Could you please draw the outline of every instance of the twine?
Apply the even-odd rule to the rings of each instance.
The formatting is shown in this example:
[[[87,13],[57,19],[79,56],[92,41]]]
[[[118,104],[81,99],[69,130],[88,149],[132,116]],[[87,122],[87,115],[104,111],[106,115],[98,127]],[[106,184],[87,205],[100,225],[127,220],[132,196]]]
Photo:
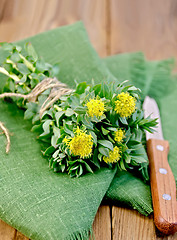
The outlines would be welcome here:
[[[8,155],[10,148],[10,138],[8,130],[1,121],[0,123],[0,129],[2,129],[2,130],[5,135],[7,140],[6,148],[6,152]]]
[[[52,89],[51,90],[49,95],[42,105],[39,111],[39,114],[40,118],[42,117],[43,113],[57,101],[62,95],[70,93],[74,90],[67,88],[67,85],[58,81],[56,78],[46,78],[36,85],[36,87],[29,93],[25,95],[26,94],[12,93],[4,93],[0,94],[0,100],[1,98],[10,97],[18,97],[23,98],[23,99],[28,101],[29,102],[37,102],[38,98],[42,93],[48,89]],[[7,153],[9,152],[10,148],[10,139],[8,131],[6,127],[4,126],[2,122],[0,122],[0,127],[3,131],[7,139],[6,152]]]

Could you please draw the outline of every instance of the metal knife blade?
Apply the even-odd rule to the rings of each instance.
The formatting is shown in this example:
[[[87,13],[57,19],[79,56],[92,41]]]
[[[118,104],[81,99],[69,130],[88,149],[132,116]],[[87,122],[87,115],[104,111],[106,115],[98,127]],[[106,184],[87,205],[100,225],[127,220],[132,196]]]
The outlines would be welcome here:
[[[151,189],[153,206],[154,214],[154,221],[157,228],[163,233],[167,235],[177,232],[177,213],[176,190],[176,185],[174,177],[168,162],[169,142],[163,139],[162,127],[160,119],[160,115],[158,107],[156,102],[153,98],[146,97],[143,106],[145,118],[150,115],[154,118],[158,118],[158,125],[155,132],[152,134],[146,131],[147,148],[147,152],[149,160]]]
[[[158,118],[158,124],[156,129],[154,130],[157,130],[153,133],[149,133],[151,132],[146,131],[146,140],[153,138],[156,139],[163,139],[161,140],[165,139],[163,137],[162,127],[160,118],[160,114],[158,106],[155,100],[154,99],[147,96],[144,101],[143,105],[144,113],[144,117],[147,118],[149,116],[151,116],[153,119]]]

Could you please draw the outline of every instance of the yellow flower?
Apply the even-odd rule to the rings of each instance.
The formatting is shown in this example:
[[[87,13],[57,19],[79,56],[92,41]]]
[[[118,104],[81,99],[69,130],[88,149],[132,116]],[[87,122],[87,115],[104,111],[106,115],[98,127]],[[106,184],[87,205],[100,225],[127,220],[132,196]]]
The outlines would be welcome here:
[[[135,109],[136,103],[136,99],[134,97],[130,96],[130,95],[127,91],[126,93],[122,92],[123,93],[118,94],[117,98],[119,99],[116,101],[115,102],[115,109],[116,113],[120,115],[120,117],[130,117],[135,110],[136,108]]]
[[[63,141],[68,147],[69,143],[69,142],[71,138],[69,140],[66,136],[63,140]]]
[[[115,163],[119,161],[121,157],[121,152],[120,147],[119,149],[116,145],[113,149],[113,151],[109,151],[109,157],[105,157],[104,155],[103,160],[107,163]]]
[[[125,136],[125,131],[121,129],[118,129],[118,130],[114,132],[114,140],[117,142],[122,142],[122,141]]]
[[[88,114],[90,117],[94,117],[94,116],[98,117],[102,116],[105,110],[104,106],[104,102],[100,99],[90,99],[88,103],[86,104],[88,109]]]
[[[90,156],[92,153],[93,142],[93,138],[91,134],[87,134],[78,127],[77,128],[75,131],[75,136],[72,138],[68,139],[64,138],[63,142],[65,142],[68,147],[70,151],[73,156],[78,156],[82,158],[86,158]]]

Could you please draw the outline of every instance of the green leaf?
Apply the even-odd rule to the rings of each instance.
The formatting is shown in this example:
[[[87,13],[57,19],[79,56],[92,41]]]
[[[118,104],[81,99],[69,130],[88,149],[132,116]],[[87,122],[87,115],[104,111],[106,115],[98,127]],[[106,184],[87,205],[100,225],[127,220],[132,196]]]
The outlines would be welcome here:
[[[52,121],[51,118],[50,120],[46,120],[42,126],[43,130],[44,130],[45,134],[50,133],[50,125]]]
[[[31,129],[32,132],[41,132],[42,130],[42,123],[41,123],[37,125],[34,125]]]
[[[74,112],[71,108],[67,108],[66,112],[65,110],[65,115],[68,117],[72,116],[74,113]]]
[[[140,89],[135,87],[136,86],[132,86],[127,89],[130,91],[140,91]]]
[[[131,161],[131,156],[129,154],[125,153],[124,153],[123,157],[125,161],[125,162],[129,164]]]
[[[85,126],[90,129],[93,129],[93,123],[92,123],[90,118],[86,115],[82,115],[81,118],[82,121]]]
[[[97,143],[97,136],[94,131],[88,131],[92,136],[93,137],[93,141],[96,147]]]
[[[17,66],[19,70],[22,75],[26,75],[31,73],[24,63],[17,63]]]
[[[38,72],[42,72],[42,73],[47,70],[48,70],[48,66],[47,68],[46,65],[44,61],[40,60],[39,59],[36,63],[36,70],[37,68]]]
[[[10,59],[14,62],[19,62],[21,60],[20,56],[18,52],[14,52],[10,57]]]
[[[74,136],[73,130],[72,132],[67,126],[67,124],[64,124],[63,129],[65,132],[66,133],[72,136]]]
[[[34,88],[39,82],[39,80],[37,79],[32,78],[30,82],[32,88]],[[24,74],[24,76],[25,76],[25,75]]]
[[[55,150],[56,149],[52,146],[49,146],[45,151],[43,154],[45,155],[43,156],[51,155]]]
[[[142,163],[140,169],[139,170],[141,173],[144,179],[147,181],[149,180],[149,173],[148,168],[149,170],[148,165],[149,167],[148,163]]]
[[[96,167],[97,166],[99,169],[100,167],[100,163],[98,157],[98,149],[95,149],[94,152],[93,157],[93,161],[92,161]]]
[[[60,135],[60,128],[59,128],[54,125],[53,126],[53,131],[54,135],[58,137],[59,139]]]
[[[60,167],[61,167],[61,171],[64,172],[66,167],[65,164],[61,164]]]
[[[84,162],[85,166],[87,171],[93,173],[93,171],[89,165],[88,163]]]
[[[106,140],[98,140],[98,143],[103,146],[107,148],[108,148],[113,151],[113,145],[110,141]]]
[[[62,133],[59,139],[58,137],[57,144],[63,143],[62,142],[66,135],[64,132],[63,135]]]
[[[121,169],[126,171],[126,167],[125,167],[123,159],[122,158],[119,162]]]
[[[106,97],[104,98],[109,98],[109,89],[108,85],[104,82],[102,82],[101,87],[100,96],[101,98]]]
[[[130,140],[127,145],[130,146],[134,146],[142,143],[136,140]]]
[[[98,149],[101,154],[107,157],[109,157],[109,149],[104,147],[99,147]]]
[[[96,96],[99,95],[99,94],[101,90],[101,84],[98,84],[94,86],[93,89],[95,93]]]
[[[25,76],[24,74],[23,76],[20,80],[21,83],[25,83],[27,78],[26,74]]]
[[[73,165],[70,169],[70,171],[73,171],[79,168],[79,165]]]
[[[38,56],[34,48],[31,43],[27,43],[26,45],[26,49],[29,55],[32,56],[33,60],[36,62],[38,60]]]
[[[55,147],[56,147],[58,138],[57,136],[53,135],[51,138],[51,145]]]
[[[60,153],[59,156],[61,158],[65,158],[67,156],[63,153]]]
[[[83,83],[79,83],[76,88],[76,91],[75,92],[79,94],[85,93],[84,92],[87,87],[88,86],[86,82],[81,82]]]
[[[51,70],[51,74],[54,78],[55,77],[59,74],[60,69],[59,64],[58,65],[57,63],[53,65]]]
[[[137,111],[135,111],[132,115],[132,120],[135,121],[136,121],[137,115]]]
[[[79,165],[79,168],[78,177],[82,175],[83,173],[83,169],[82,165]]]
[[[109,141],[113,143],[114,145],[115,143],[115,142],[113,138],[109,135],[108,136]]]
[[[98,158],[101,163],[103,155],[100,153],[99,152],[98,157]]]
[[[56,123],[59,128],[59,121],[61,117],[62,115],[63,117],[64,112],[62,111],[58,111],[60,112],[56,112],[55,115]]]
[[[70,98],[69,98],[71,102],[70,103],[70,107],[74,109],[79,106],[77,105],[80,105],[80,95],[79,95],[75,93],[75,94],[70,96]]]
[[[24,119],[31,119],[34,115],[36,113],[33,112],[29,109],[28,108],[25,112],[24,117]]]
[[[146,163],[147,161],[147,160],[140,156],[133,156],[131,157],[133,162],[134,161],[137,163]]]
[[[120,120],[122,124],[127,125],[128,125],[127,119],[122,117],[119,117]]]
[[[83,107],[79,106],[75,108],[74,111],[79,114],[86,114],[86,107]]]
[[[114,132],[117,131],[117,128],[112,127],[108,127],[107,129]]]
[[[102,125],[101,128],[103,135],[107,135],[110,131],[105,129]]]
[[[57,150],[56,150],[52,156],[54,158],[56,158],[57,157],[59,153],[59,149]]]

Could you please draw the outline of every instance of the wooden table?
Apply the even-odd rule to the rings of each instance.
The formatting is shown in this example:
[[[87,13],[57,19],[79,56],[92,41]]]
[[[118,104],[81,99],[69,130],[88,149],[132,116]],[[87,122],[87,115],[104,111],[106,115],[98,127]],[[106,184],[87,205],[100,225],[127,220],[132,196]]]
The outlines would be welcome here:
[[[177,0],[49,0],[0,0],[0,41],[13,41],[21,39],[55,27],[72,23],[78,20],[82,20],[86,27],[92,43],[101,57],[118,53],[137,51],[142,50],[148,59],[161,59],[173,56],[177,57]],[[153,224],[153,216],[145,217],[141,215],[136,211],[112,206],[101,206],[98,211],[93,226],[96,240],[166,240],[173,240],[177,239],[177,234],[167,237],[160,237]],[[29,239],[20,233],[0,220],[0,240],[27,240]]]

